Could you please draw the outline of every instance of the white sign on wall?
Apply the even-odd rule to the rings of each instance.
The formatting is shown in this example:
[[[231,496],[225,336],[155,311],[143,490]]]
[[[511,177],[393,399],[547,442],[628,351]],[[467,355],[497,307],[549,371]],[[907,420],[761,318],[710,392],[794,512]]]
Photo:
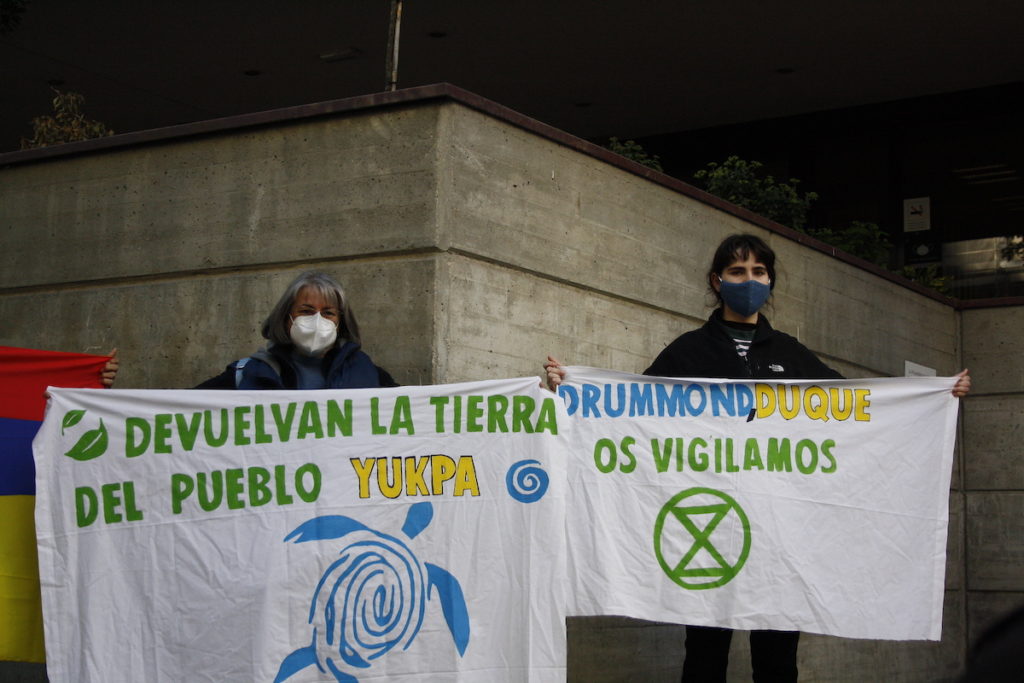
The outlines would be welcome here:
[[[930,197],[919,197],[917,198],[905,199],[903,203],[903,218],[904,232],[913,232],[926,231],[931,229],[930,215]]]

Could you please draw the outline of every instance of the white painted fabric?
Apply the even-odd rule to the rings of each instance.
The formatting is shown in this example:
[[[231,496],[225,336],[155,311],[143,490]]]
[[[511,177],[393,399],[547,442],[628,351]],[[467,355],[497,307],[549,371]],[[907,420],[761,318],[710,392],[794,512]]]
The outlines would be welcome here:
[[[85,683],[115,681],[563,681],[565,677],[564,452],[556,448],[567,419],[560,401],[527,378],[451,385],[351,391],[122,391],[53,389],[48,414],[34,444],[38,487],[36,517],[50,680]]]
[[[950,394],[956,378],[903,378],[836,381],[748,381],[663,379],[571,366],[561,392],[575,421],[568,504],[570,615],[619,615],[668,622],[736,628],[795,630],[855,638],[939,640],[941,633],[949,488],[959,402]]]
[[[621,615],[668,622],[748,628],[790,629],[857,638],[938,640],[941,631],[948,495],[958,403],[950,394],[955,378],[756,382],[662,379],[571,366],[559,400],[530,378],[437,386],[347,391],[144,391],[51,389],[52,399],[36,440],[37,528],[49,675],[52,680],[245,681],[553,681],[565,678],[565,615]]]

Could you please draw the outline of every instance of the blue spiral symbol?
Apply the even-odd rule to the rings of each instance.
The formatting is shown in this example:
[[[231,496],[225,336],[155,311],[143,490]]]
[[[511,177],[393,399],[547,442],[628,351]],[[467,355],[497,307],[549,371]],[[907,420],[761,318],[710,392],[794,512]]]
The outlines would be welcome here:
[[[506,476],[506,485],[510,496],[519,502],[530,503],[540,500],[545,494],[549,485],[549,476],[537,460],[522,460],[512,465]]]
[[[317,662],[337,676],[343,671],[335,659],[339,656],[349,667],[368,668],[372,662],[397,646],[407,648],[417,634],[423,622],[425,610],[424,572],[418,560],[404,543],[393,537],[367,529],[352,533],[356,538],[340,552],[340,557],[325,572],[315,590],[309,618],[314,628],[314,642]]]

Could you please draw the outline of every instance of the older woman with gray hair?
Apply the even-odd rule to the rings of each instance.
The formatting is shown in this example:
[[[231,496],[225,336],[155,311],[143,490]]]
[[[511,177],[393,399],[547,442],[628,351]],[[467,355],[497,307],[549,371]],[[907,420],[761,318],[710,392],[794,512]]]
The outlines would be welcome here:
[[[223,373],[200,384],[197,389],[328,389],[390,387],[398,385],[388,372],[374,364],[368,355],[361,351],[359,328],[344,291],[338,282],[325,273],[309,271],[300,275],[291,283],[263,323],[261,335],[269,341],[268,346],[252,355],[229,364]]]

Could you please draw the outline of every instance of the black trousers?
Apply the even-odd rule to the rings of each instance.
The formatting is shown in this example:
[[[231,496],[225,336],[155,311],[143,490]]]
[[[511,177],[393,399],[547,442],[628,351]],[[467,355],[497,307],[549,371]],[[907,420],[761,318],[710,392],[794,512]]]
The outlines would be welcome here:
[[[686,626],[686,652],[681,683],[725,683],[729,649],[731,644],[732,629],[696,626]],[[750,632],[750,646],[754,683],[796,683],[798,674],[796,660],[800,632],[760,630]]]

